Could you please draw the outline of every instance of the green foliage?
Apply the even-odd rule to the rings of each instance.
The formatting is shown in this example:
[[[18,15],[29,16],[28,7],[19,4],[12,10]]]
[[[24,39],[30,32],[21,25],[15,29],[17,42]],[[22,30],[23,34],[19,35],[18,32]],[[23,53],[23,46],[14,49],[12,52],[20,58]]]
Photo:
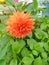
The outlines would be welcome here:
[[[24,57],[22,60],[22,62],[26,65],[31,65],[33,60],[35,59],[31,57]]]
[[[15,6],[15,4],[14,0],[12,0],[12,3],[11,0],[6,0],[6,4],[9,6]]]
[[[17,65],[17,60],[12,60],[10,63],[10,65]]]
[[[37,0],[33,0],[33,8],[36,10],[38,8],[38,4]]]
[[[7,19],[8,17],[8,15],[4,16],[6,15],[1,15],[3,16],[0,16],[1,21],[3,19]]]
[[[27,43],[31,50],[33,49],[33,45],[37,43],[34,39],[27,39]]]
[[[4,60],[0,60],[0,65],[4,65],[2,64],[6,65],[6,61]]]
[[[37,0],[32,0],[35,2],[29,5],[26,5],[26,3],[22,4],[22,2],[16,3],[15,4],[14,0],[12,0],[12,3],[11,0],[6,0],[6,5],[11,6],[15,8],[15,10],[22,11],[26,12],[30,14],[30,17],[34,17],[35,21],[35,27],[33,31],[32,30],[32,34],[31,34],[26,37],[22,39],[23,38],[19,39],[13,38],[6,30],[6,22],[5,24],[4,20],[8,19],[9,15],[5,15],[5,14],[1,16],[0,17],[1,22],[0,23],[0,65],[49,65],[49,18],[45,16],[46,17],[40,17],[42,18],[39,17],[38,19],[38,15],[36,18],[36,14],[38,9],[38,5]]]
[[[39,57],[34,60],[34,65],[43,65],[42,59]]]
[[[38,56],[38,52],[35,50],[32,51],[33,55]]]
[[[0,24],[0,36],[1,34],[0,39],[0,65],[3,65],[3,63],[6,65],[33,65],[31,64],[36,65],[49,65],[49,32],[48,34],[49,28],[48,23],[49,23],[49,19],[46,17],[41,18],[42,22],[41,23],[39,18],[38,18],[37,22],[35,18],[35,28],[33,32],[31,33],[33,34],[27,35],[29,36],[23,39],[14,39],[14,38],[10,36],[8,32],[6,32],[6,25],[3,23]],[[38,27],[37,24],[37,23],[39,23]],[[47,22],[45,22],[46,20]]]

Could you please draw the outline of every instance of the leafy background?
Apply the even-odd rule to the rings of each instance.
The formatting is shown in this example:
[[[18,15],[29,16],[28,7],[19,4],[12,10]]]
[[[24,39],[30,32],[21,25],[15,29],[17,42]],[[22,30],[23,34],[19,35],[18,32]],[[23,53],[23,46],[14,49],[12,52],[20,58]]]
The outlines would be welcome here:
[[[42,16],[36,16],[36,13],[39,12],[41,12],[39,11],[44,9],[38,8],[38,5],[37,0],[32,1],[34,2],[34,3],[27,5],[25,4],[27,3],[22,4],[22,2],[16,3],[15,4],[14,0],[12,0],[12,3],[11,0],[6,0],[6,3],[1,3],[4,7],[8,6],[9,10],[8,8],[7,13],[6,11],[3,7],[2,11],[3,9],[3,13],[4,14],[0,15],[0,65],[49,65],[49,17],[45,16],[44,17]],[[26,14],[26,12],[30,14],[30,17],[35,19],[35,28],[32,32],[32,34],[31,34],[26,37],[22,39],[16,39],[10,36],[10,35],[6,30],[6,22],[7,22],[9,17],[12,15],[14,15],[12,14],[17,11],[17,10],[20,11],[24,11]],[[13,11],[13,9],[9,8],[11,7],[14,8],[14,12]]]

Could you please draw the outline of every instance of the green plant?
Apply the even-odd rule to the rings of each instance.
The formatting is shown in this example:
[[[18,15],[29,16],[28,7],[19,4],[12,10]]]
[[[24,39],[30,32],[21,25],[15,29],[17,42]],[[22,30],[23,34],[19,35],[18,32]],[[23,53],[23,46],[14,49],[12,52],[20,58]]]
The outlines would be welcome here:
[[[31,3],[26,9],[26,7],[25,3],[22,7],[22,3],[15,4],[12,2],[13,3],[12,6],[16,8],[15,9],[17,10],[26,12],[27,11],[30,15],[30,17],[33,16],[35,20],[35,28],[32,32],[32,34],[31,34],[26,37],[22,39],[17,39],[12,37],[6,30],[6,23],[8,20],[9,19],[7,18],[11,15],[13,14],[7,15],[8,17],[7,17],[6,17],[5,13],[4,16],[0,16],[1,23],[0,24],[0,65],[4,65],[2,64],[7,65],[49,65],[49,18],[45,16],[46,17],[40,17],[42,18],[39,17],[38,19],[38,15],[35,19],[35,15],[31,15],[31,13],[35,14],[33,13],[37,14],[36,13],[31,11],[35,9],[32,9],[32,5]],[[11,0],[8,2],[7,2],[8,0],[6,1],[8,4]],[[16,5],[18,7],[15,7]],[[29,8],[30,6],[31,8]],[[6,22],[4,22],[5,20]],[[11,4],[10,5],[11,7]],[[36,10],[37,12],[37,9]]]

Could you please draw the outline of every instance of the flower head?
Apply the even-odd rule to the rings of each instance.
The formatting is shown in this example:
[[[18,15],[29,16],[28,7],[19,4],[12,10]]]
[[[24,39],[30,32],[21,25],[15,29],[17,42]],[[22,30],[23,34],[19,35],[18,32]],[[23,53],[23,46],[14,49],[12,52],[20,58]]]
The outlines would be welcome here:
[[[13,0],[17,3],[18,3],[18,0]]]
[[[22,38],[26,36],[31,33],[32,29],[34,29],[34,23],[33,19],[31,19],[27,13],[22,12],[20,13],[21,12],[16,12],[14,15],[9,18],[9,22],[7,22],[7,30],[13,37],[18,38]]]
[[[4,0],[0,0],[0,3],[4,3],[6,1]]]

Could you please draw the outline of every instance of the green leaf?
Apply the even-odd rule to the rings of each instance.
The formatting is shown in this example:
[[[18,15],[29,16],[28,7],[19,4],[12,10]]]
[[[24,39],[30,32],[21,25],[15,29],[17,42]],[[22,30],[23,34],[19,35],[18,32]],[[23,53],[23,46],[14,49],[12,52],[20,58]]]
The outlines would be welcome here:
[[[46,51],[49,51],[49,48],[48,43],[44,43],[44,47]]]
[[[40,52],[44,51],[43,47],[40,46],[38,42],[37,44],[34,45],[34,50],[35,50],[40,53]]]
[[[1,51],[0,49],[0,60],[1,58],[2,60],[5,55],[10,44],[11,43],[7,43],[6,47],[5,45],[4,47]]]
[[[31,57],[24,57],[22,60],[22,61],[25,65],[29,65],[32,64],[32,63],[34,59]]]
[[[19,42],[21,49],[26,45],[26,44],[24,40],[21,39],[17,41]]]
[[[19,43],[16,39],[15,43],[14,41],[12,45],[12,50],[15,54],[19,53],[21,48]]]
[[[6,0],[6,5],[11,6],[15,6],[15,4],[14,0],[12,0],[12,3],[11,0]]]
[[[20,65],[21,65],[21,63],[17,64]]]
[[[0,30],[0,40],[3,34]]]
[[[26,10],[29,14],[30,13],[33,11],[33,4],[31,4],[27,6]]]
[[[39,29],[37,29],[36,28],[35,33],[36,38],[40,39],[47,38],[48,38],[48,34],[45,32]]]
[[[36,11],[38,7],[38,3],[37,0],[33,0],[33,7]]]
[[[47,24],[43,23],[40,25],[40,29],[42,30],[46,30],[47,26]]]
[[[26,3],[25,2],[22,6],[22,11],[25,11],[26,7]]]
[[[12,48],[15,53],[19,53],[21,50],[25,45],[25,41],[23,40],[16,40],[14,43],[13,41]]]
[[[29,46],[31,50],[33,50],[33,46],[37,43],[34,39],[27,39],[27,43]]]
[[[45,52],[43,52],[41,53],[42,57],[46,59],[47,57],[47,53]]]
[[[0,60],[0,65],[4,65],[2,64],[6,65],[6,61],[4,60]]]
[[[1,20],[9,18],[9,16],[7,15],[4,15],[0,16],[0,18]]]
[[[5,31],[6,25],[2,23],[0,25],[0,30],[1,32]]]
[[[21,53],[22,57],[24,57],[29,56],[30,52],[27,48],[24,47]]]
[[[10,65],[17,65],[17,60],[13,60],[15,59],[11,60]]]
[[[0,47],[2,48],[9,42],[10,38],[11,37],[7,35],[3,35],[0,40]]]
[[[40,47],[42,47],[43,48],[45,43],[43,42],[39,42]]]
[[[41,58],[39,57],[34,60],[34,65],[43,65],[43,62]]]
[[[49,63],[49,56],[47,59]]]
[[[12,53],[12,49],[11,45],[10,45],[7,50],[7,52],[5,56],[4,57],[4,61],[5,59],[6,63],[9,63],[11,60],[14,54]],[[8,61],[7,62],[7,60],[8,60]]]
[[[22,11],[22,4],[23,6],[22,2],[18,2],[16,5],[18,11]]]
[[[35,50],[32,51],[33,55],[38,56],[38,52]]]
[[[43,65],[49,65],[49,62],[48,64],[47,59],[42,59],[43,63]]]

